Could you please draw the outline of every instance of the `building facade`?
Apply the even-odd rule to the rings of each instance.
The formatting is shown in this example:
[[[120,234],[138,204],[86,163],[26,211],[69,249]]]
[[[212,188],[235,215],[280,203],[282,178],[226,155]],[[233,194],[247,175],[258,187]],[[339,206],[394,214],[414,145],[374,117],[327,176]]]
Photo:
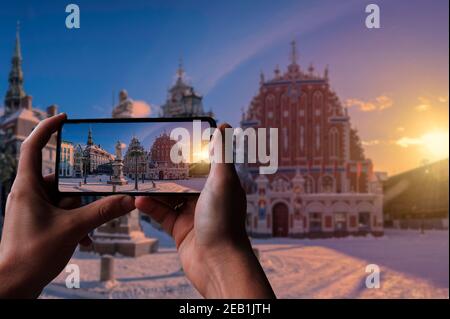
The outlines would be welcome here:
[[[241,123],[242,128],[278,128],[278,172],[272,175],[259,175],[257,164],[247,164],[239,167],[239,174],[248,195],[247,228],[250,234],[257,237],[279,236],[308,237],[342,236],[349,234],[367,234],[381,235],[383,231],[382,198],[382,188],[375,178],[371,160],[366,158],[356,130],[351,127],[350,118],[335,92],[330,87],[327,67],[322,75],[317,74],[312,65],[305,71],[298,65],[296,46],[293,41],[290,63],[285,73],[277,67],[272,78],[267,80],[261,72],[259,92],[252,100],[247,110],[243,113]]]
[[[153,179],[165,180],[170,179],[187,179],[189,176],[189,167],[187,163],[180,163],[176,164],[171,161],[170,156],[170,152],[172,148],[176,143],[176,141],[171,139],[169,135],[165,132],[156,138],[151,147],[149,154],[149,163],[148,170],[147,174],[148,178]],[[178,151],[181,152],[181,149]]]
[[[124,175],[130,178],[134,178],[137,172],[138,178],[145,180],[148,169],[148,152],[145,151],[139,140],[135,137],[133,137],[129,144],[127,151],[125,154],[123,164],[124,162]]]
[[[205,116],[214,117],[212,111],[205,112],[203,106],[202,97],[203,96],[196,92],[194,88],[186,82],[182,63],[180,63],[177,73],[177,78],[175,83],[169,90],[167,99],[164,105],[162,105],[162,117],[184,117]]]
[[[59,176],[66,177],[74,177],[75,175],[74,164],[74,147],[73,143],[66,141],[61,141],[60,159],[59,166]]]
[[[88,174],[100,174],[108,172],[103,172],[101,168],[108,167],[104,164],[110,164],[114,160],[114,156],[101,147],[102,146],[94,143],[92,135],[92,131],[93,130],[89,129],[87,143],[86,147],[83,152],[85,157],[87,157],[88,169]]]
[[[26,94],[24,87],[24,75],[22,69],[22,57],[19,31],[17,31],[16,36],[15,48],[11,62],[11,68],[8,79],[9,85],[4,101],[5,112],[0,118],[1,148],[3,152],[8,154],[13,160],[0,164],[2,166],[12,167],[8,176],[2,176],[2,180],[0,184],[1,196],[1,209],[3,214],[7,196],[12,185],[15,175],[17,162],[19,158],[21,144],[39,123],[41,120],[57,114],[57,105],[50,105],[45,111],[33,107],[32,102],[32,97]],[[56,152],[56,135],[53,135],[42,151],[42,172],[44,176],[55,171]]]

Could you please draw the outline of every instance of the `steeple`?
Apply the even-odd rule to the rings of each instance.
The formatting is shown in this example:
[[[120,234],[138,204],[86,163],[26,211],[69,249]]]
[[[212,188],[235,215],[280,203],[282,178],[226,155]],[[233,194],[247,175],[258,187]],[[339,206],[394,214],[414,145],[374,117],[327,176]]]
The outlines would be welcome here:
[[[261,69],[260,76],[260,85],[264,85],[265,81],[265,76],[262,70]]]
[[[324,74],[323,77],[327,82],[329,79],[329,66],[327,65],[324,70]]]
[[[5,97],[5,113],[8,114],[12,113],[19,109],[21,105],[21,101],[26,95],[26,94],[23,88],[23,75],[21,63],[22,63],[22,58],[20,40],[20,23],[17,21],[16,38],[15,47],[12,59],[11,60],[11,69],[8,80],[9,84],[8,90]]]
[[[87,144],[88,146],[92,146],[93,145],[92,132],[91,127],[89,127],[88,136]]]
[[[182,81],[184,77],[184,73],[183,62],[182,58],[180,56],[178,68],[176,73],[177,75],[177,82],[181,82]]]
[[[294,39],[291,43],[291,64],[297,64],[297,55],[296,42]]]
[[[291,62],[288,67],[289,76],[292,78],[296,78],[297,77],[299,72],[300,72],[300,68],[297,62],[298,56],[296,45],[296,41],[294,39],[291,43]]]
[[[308,72],[311,77],[314,75],[314,66],[312,62],[311,62],[308,68]]]

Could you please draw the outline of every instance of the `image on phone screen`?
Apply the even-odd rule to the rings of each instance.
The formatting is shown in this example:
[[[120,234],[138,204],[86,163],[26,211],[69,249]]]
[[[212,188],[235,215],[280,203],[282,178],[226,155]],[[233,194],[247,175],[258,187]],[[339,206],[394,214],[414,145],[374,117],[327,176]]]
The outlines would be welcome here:
[[[198,193],[202,191],[210,170],[209,144],[215,123],[213,119],[204,119],[116,119],[94,120],[66,120],[59,132],[57,150],[57,181],[58,191],[63,193],[86,194],[141,193],[149,194]]]

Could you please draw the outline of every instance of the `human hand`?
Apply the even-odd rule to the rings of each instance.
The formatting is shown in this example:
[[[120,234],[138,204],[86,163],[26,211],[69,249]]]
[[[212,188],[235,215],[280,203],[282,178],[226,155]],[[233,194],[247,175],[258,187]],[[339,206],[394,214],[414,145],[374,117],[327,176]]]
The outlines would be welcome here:
[[[149,215],[161,224],[162,228],[174,238],[183,268],[188,278],[202,295],[209,298],[274,298],[275,296],[262,268],[254,254],[245,229],[246,207],[246,198],[233,164],[219,163],[212,163],[210,173],[203,190],[199,197],[178,198],[168,197],[137,197],[135,203],[137,208]],[[219,135],[215,134],[212,139],[213,149],[223,148],[223,139],[219,139]],[[224,129],[230,126],[222,125],[220,129],[223,138]],[[173,209],[177,206],[181,208]]]
[[[89,243],[88,233],[104,223],[125,214],[134,209],[134,199],[129,196],[116,196],[106,197],[81,208],[74,208],[77,204],[77,200],[66,198],[58,202],[55,198],[53,183],[54,175],[42,177],[42,159],[41,152],[53,133],[57,131],[62,122],[66,118],[65,114],[60,114],[43,121],[37,126],[29,137],[22,143],[17,173],[13,186],[7,200],[3,230],[0,246],[0,298],[26,298],[39,296],[43,288],[62,271],[72,255],[78,243]]]

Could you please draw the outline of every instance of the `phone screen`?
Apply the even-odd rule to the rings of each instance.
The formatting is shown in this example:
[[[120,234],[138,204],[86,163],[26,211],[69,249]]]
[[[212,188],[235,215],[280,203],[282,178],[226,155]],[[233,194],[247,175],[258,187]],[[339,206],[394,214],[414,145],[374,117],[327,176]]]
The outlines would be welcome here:
[[[63,193],[104,195],[118,193],[159,194],[172,194],[177,193],[195,194],[202,191],[210,170],[209,145],[212,129],[216,126],[214,120],[207,118],[200,119],[115,119],[93,120],[67,120],[60,129],[58,137],[56,170],[58,191]]]

